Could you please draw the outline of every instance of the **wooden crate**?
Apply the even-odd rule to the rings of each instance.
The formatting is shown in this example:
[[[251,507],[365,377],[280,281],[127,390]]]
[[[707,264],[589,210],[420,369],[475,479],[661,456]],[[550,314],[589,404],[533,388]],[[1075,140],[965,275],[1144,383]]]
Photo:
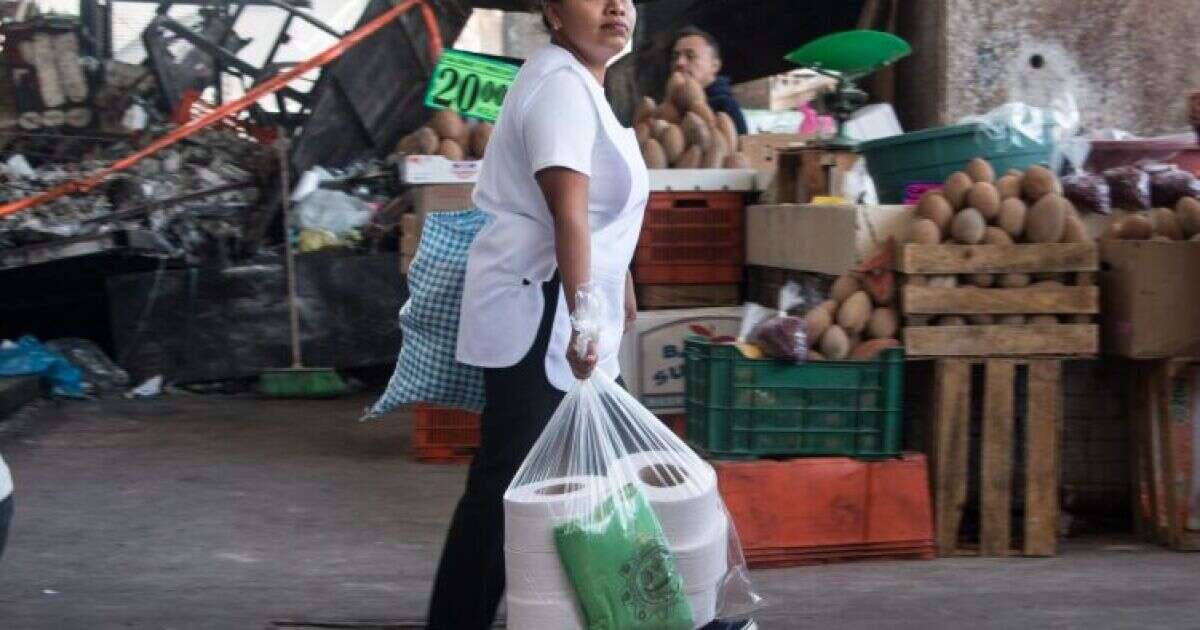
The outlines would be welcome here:
[[[1100,310],[1099,289],[1095,286],[1099,260],[1096,246],[1090,243],[1065,244],[971,245],[904,245],[899,250],[895,269],[907,275],[905,286],[901,290],[901,311],[905,319],[903,337],[908,357],[976,357],[1093,356],[1099,353],[1099,328],[1093,320]],[[920,277],[1007,273],[1040,274],[1061,274],[1069,286],[1032,286],[1021,288],[938,287],[913,284],[911,278]],[[1059,315],[1060,324],[1020,324],[932,325],[936,317],[948,315],[976,316],[1018,315]]]
[[[663,284],[637,285],[635,289],[639,309],[688,308],[727,306],[736,306],[740,304],[740,284],[681,284],[677,285]]]
[[[1193,460],[1193,442],[1200,411],[1200,368],[1187,360],[1157,360],[1153,361],[1136,361],[1131,364],[1133,375],[1129,404],[1131,439],[1132,510],[1135,530],[1142,539],[1182,551],[1200,551],[1200,529],[1189,529],[1200,517],[1200,506],[1193,498],[1200,489],[1196,487],[1194,467],[1200,464]]]
[[[808,204],[816,197],[825,196],[841,196],[843,184],[846,175],[862,157],[851,150],[833,150],[821,147],[791,147],[780,149],[777,155],[778,164],[775,182],[777,204]]]
[[[1027,556],[1052,556],[1056,554],[1059,509],[1058,496],[1062,410],[1061,361],[1050,359],[939,359],[935,368],[933,429],[930,433],[935,517],[935,537],[940,556],[970,555],[1005,556],[1013,554],[1011,523],[1014,463],[1015,385],[1018,366],[1027,366],[1028,380],[1024,437],[1024,521],[1021,547],[1014,553]],[[971,374],[974,365],[982,365],[984,372],[980,458],[980,531],[977,552],[960,547],[959,532],[968,495],[972,403]]]

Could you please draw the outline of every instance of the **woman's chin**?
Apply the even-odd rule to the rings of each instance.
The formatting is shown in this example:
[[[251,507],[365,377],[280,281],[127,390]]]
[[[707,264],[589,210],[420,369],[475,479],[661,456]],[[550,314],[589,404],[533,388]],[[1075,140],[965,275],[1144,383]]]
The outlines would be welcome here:
[[[602,51],[605,59],[610,60],[621,55],[627,48],[629,41],[627,37],[609,36],[597,43],[597,49]]]

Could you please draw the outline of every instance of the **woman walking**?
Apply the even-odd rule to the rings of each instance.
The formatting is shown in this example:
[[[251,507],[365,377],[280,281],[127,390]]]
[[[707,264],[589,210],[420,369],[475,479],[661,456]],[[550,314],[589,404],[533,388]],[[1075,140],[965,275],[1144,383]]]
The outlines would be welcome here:
[[[634,132],[618,123],[602,90],[606,67],[629,43],[637,17],[631,0],[542,0],[542,12],[552,42],[529,57],[512,84],[489,143],[472,201],[494,217],[473,242],[468,259],[456,356],[463,363],[484,368],[486,403],[481,419],[481,445],[471,465],[464,494],[456,508],[440,563],[430,606],[428,627],[434,630],[477,630],[490,627],[505,588],[502,494],[574,380],[585,378],[596,368],[618,378],[617,354],[623,325],[636,311],[628,269],[636,246],[648,193],[648,176]],[[582,358],[571,351],[575,337],[570,320],[579,290],[601,297],[609,309],[601,338]]]

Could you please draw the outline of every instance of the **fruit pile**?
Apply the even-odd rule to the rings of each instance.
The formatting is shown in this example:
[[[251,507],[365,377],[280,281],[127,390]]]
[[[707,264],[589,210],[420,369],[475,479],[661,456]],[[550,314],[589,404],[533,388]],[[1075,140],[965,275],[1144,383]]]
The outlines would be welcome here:
[[[749,168],[749,163],[744,155],[739,152],[739,141],[735,125],[731,117],[723,112],[715,113],[708,105],[703,88],[694,80],[677,71],[668,79],[663,104],[658,104],[651,98],[645,97],[635,113],[634,127],[647,167],[651,169],[686,169]]]
[[[482,159],[492,131],[492,124],[481,121],[469,123],[458,114],[449,110],[438,110],[425,125],[401,139],[396,148],[397,153],[409,155],[440,155],[453,161]]]
[[[1100,240],[1143,240],[1172,241],[1189,240],[1200,243],[1200,201],[1192,197],[1182,197],[1176,203],[1174,209],[1163,207],[1156,208],[1146,212],[1136,212],[1112,220]]]
[[[809,311],[805,317],[805,329],[810,348],[808,360],[866,360],[874,358],[885,349],[901,346],[898,337],[900,323],[898,312],[893,308],[894,294],[890,284],[883,287],[861,281],[856,275],[843,275],[836,279],[832,286],[829,299]]]
[[[977,158],[967,164],[965,169],[950,175],[941,191],[931,191],[922,196],[916,210],[917,217],[910,229],[909,242],[923,244],[950,242],[967,245],[981,244],[1002,245],[1021,243],[1085,242],[1089,240],[1084,225],[1072,203],[1063,196],[1061,184],[1052,172],[1040,166],[1033,166],[1023,172],[1012,170],[996,180],[993,168],[987,161]]]
[[[1017,243],[1082,243],[1091,241],[1074,205],[1063,196],[1062,184],[1050,170],[1035,165],[1022,172],[1015,169],[996,179],[990,163],[978,158],[968,163],[964,170],[951,174],[941,191],[931,191],[922,196],[916,208],[916,219],[910,229],[909,242],[923,244],[954,243],[968,245],[1011,245]],[[908,275],[904,284],[951,288],[961,285],[988,288],[1059,287],[1094,283],[1093,274],[1029,273],[977,273],[966,275]],[[931,322],[935,325],[950,326],[1003,324],[1008,325],[1072,323],[1091,323],[1090,315],[1018,314],[1000,315],[975,314],[971,315],[942,315]]]

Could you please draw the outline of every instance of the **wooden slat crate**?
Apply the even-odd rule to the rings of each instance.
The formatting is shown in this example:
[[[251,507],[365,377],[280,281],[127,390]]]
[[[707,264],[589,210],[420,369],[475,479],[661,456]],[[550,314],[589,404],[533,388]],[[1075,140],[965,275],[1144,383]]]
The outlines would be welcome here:
[[[1099,329],[1093,318],[1100,310],[1100,291],[1095,285],[1099,262],[1097,247],[1091,243],[1072,244],[962,245],[905,245],[900,248],[895,269],[907,275],[901,294],[901,311],[905,318],[904,341],[908,357],[976,357],[1091,356],[1099,353]],[[1061,275],[1065,286],[1046,285],[1015,288],[946,287],[915,283],[915,279],[942,276],[964,277],[976,274],[1024,274]],[[1058,315],[1059,323],[1008,324],[983,322],[970,325],[935,325],[938,317],[952,315],[997,318],[1007,315]]]
[[[1184,360],[1133,361],[1130,402],[1132,505],[1135,529],[1142,539],[1183,551],[1200,551],[1200,528],[1194,527],[1200,518],[1200,505],[1190,505],[1190,500],[1200,489],[1193,487],[1194,469],[1200,462],[1192,461],[1194,424],[1200,421],[1196,397],[1200,396],[1200,366]]]
[[[971,391],[971,372],[974,365],[982,365],[984,372],[980,458],[980,523],[978,556],[1005,556],[1013,554],[1013,536],[1011,531],[1015,436],[1015,384],[1018,366],[1027,366],[1028,381],[1024,441],[1024,522],[1018,556],[1052,556],[1057,554],[1059,445],[1062,417],[1061,361],[1049,359],[1022,360],[1008,359],[940,359],[936,364],[933,425],[930,445],[934,483],[935,537],[940,556],[970,555],[971,551],[960,547],[959,533],[968,496],[972,399],[981,393]]]

